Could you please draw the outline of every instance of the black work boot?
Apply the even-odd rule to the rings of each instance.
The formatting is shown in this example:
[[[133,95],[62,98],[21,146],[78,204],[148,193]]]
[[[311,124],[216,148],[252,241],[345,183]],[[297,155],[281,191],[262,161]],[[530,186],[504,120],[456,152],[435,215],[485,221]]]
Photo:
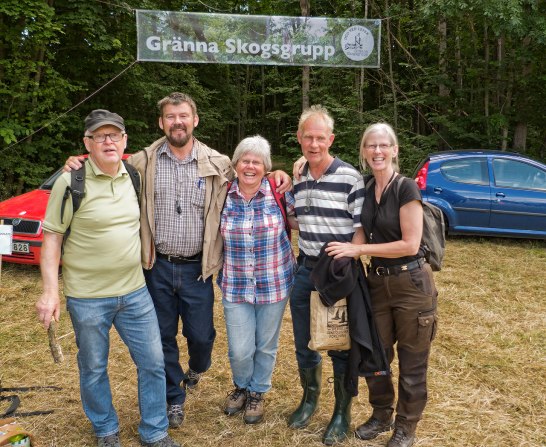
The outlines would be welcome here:
[[[351,410],[352,398],[345,388],[344,382],[345,374],[334,375],[334,385],[335,405],[332,417],[323,435],[322,442],[326,445],[332,445],[337,442],[343,441],[347,436],[347,434],[351,420]]]
[[[360,439],[367,440],[375,439],[380,434],[392,430],[394,424],[391,410],[380,410],[378,411],[374,410],[372,416],[364,423],[359,426],[355,431],[355,436]]]
[[[288,424],[290,428],[303,428],[309,424],[311,416],[313,415],[317,408],[321,388],[322,362],[312,368],[300,368],[299,371],[301,385],[303,389],[303,394],[299,407],[289,416]]]
[[[413,445],[415,440],[415,432],[408,430],[405,428],[400,426],[396,426],[393,434],[391,438],[387,443],[387,447],[409,447]]]

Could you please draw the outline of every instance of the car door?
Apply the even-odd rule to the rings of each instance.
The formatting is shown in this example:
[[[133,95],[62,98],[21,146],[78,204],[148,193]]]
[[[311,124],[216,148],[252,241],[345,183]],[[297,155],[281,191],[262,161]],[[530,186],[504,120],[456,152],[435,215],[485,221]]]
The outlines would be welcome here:
[[[455,231],[472,231],[472,228],[488,227],[490,221],[491,199],[490,185],[487,158],[483,156],[465,156],[441,161],[439,170],[442,176],[436,184],[431,184],[430,193],[442,200],[448,201],[453,211],[453,216],[448,216],[450,228]]]
[[[495,228],[504,229],[508,232],[525,234],[526,232],[541,233],[546,236],[546,169],[541,169],[541,167],[527,162],[500,157],[492,157],[492,180],[491,184],[492,192],[491,227]]]

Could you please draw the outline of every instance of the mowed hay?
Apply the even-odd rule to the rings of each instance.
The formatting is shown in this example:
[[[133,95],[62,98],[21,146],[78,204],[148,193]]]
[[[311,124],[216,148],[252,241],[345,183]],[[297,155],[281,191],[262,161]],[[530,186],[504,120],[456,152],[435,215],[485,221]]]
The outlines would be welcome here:
[[[435,275],[439,292],[439,331],[431,353],[429,375],[429,403],[418,429],[416,446],[440,447],[485,446],[545,446],[546,406],[545,289],[546,243],[542,241],[468,238],[449,238],[444,269]],[[35,267],[4,264],[0,289],[0,307],[2,311],[0,330],[0,378],[2,387],[41,386],[61,386],[62,391],[40,390],[25,392],[4,391],[1,395],[18,394],[21,399],[19,411],[54,410],[54,414],[19,418],[20,422],[37,437],[41,446],[95,446],[96,440],[81,407],[74,335],[64,305],[58,332],[65,359],[63,364],[54,364],[48,346],[47,335],[36,319],[34,304],[40,292],[39,270]],[[171,436],[186,446],[321,446],[321,436],[333,409],[333,387],[328,378],[332,376],[331,361],[325,356],[320,407],[307,429],[293,430],[286,427],[286,419],[302,397],[294,352],[290,311],[286,309],[272,390],[266,396],[266,416],[264,424],[246,426],[240,416],[228,417],[221,412],[226,393],[232,389],[220,295],[217,294],[215,313],[217,335],[211,368],[204,376],[197,390],[188,394],[185,423],[180,429],[170,431]],[[135,367],[116,332],[112,331],[109,371],[114,399],[120,422],[123,446],[138,446],[138,426],[139,418]],[[353,428],[366,420],[370,413],[365,382],[362,378],[359,397],[353,401]],[[352,436],[342,444],[348,446],[384,446],[390,435],[385,434],[372,441],[361,441]],[[185,344],[181,337],[181,360],[184,367],[188,364]],[[6,411],[7,403],[0,401],[0,412]]]

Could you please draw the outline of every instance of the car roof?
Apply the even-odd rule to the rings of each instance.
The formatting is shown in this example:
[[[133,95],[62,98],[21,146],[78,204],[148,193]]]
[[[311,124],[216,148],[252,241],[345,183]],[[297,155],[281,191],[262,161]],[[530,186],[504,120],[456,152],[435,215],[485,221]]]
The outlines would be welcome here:
[[[466,156],[505,156],[519,158],[529,160],[535,162],[537,161],[521,153],[497,150],[479,149],[462,149],[460,150],[453,150],[434,152],[428,154],[428,158],[433,159],[437,159],[457,157]]]

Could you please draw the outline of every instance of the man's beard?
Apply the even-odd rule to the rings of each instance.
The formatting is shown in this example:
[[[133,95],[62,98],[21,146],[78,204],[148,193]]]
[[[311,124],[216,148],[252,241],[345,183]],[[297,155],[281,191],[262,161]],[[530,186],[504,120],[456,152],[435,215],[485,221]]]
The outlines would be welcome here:
[[[169,134],[166,134],[166,137],[169,143],[173,146],[179,148],[183,147],[189,142],[192,137],[192,133],[188,133],[187,128],[178,126],[179,127],[175,127],[171,128]],[[175,137],[171,134],[178,130],[182,130],[187,131],[185,135],[181,137]]]

